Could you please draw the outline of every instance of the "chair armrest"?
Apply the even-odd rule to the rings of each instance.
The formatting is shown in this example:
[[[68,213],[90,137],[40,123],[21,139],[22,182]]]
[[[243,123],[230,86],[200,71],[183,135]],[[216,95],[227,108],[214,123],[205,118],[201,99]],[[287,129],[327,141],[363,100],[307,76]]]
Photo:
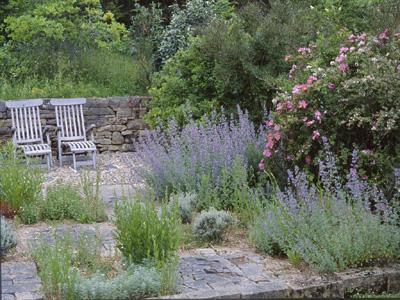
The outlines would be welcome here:
[[[45,134],[50,130],[52,130],[56,129],[56,127],[51,125],[47,125],[42,128],[42,133]]]
[[[87,134],[92,131],[96,128],[96,125],[95,124],[91,124],[91,126],[90,124],[86,130],[86,134]]]

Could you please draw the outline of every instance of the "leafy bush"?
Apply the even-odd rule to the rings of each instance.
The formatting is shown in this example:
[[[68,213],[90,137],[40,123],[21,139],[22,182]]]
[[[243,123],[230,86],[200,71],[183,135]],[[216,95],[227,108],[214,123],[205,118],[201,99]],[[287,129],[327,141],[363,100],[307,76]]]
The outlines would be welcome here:
[[[180,224],[177,207],[169,212],[167,206],[163,204],[159,212],[154,203],[154,198],[147,193],[142,200],[139,194],[134,200],[130,201],[126,200],[116,204],[115,211],[115,223],[116,227],[115,236],[117,247],[130,263],[135,263],[140,264],[146,259],[152,259],[156,261],[157,267],[161,267],[176,255],[180,240],[179,224]]]
[[[400,150],[399,146],[400,128],[400,114],[398,96],[400,92],[400,69],[399,64],[400,50],[400,34],[390,35],[387,29],[376,36],[370,36],[363,33],[357,36],[351,34],[338,50],[336,59],[331,61],[329,66],[321,66],[319,58],[324,49],[299,48],[298,63],[291,68],[289,80],[283,91],[274,99],[275,107],[272,120],[270,124],[274,131],[269,133],[264,153],[268,163],[281,145],[284,149],[283,155],[289,162],[294,161],[295,164],[316,166],[322,150],[321,136],[328,136],[334,147],[334,151],[339,159],[340,172],[344,174],[349,165],[349,159],[353,146],[360,152],[360,174],[380,184],[393,194],[393,168],[400,165]]]
[[[291,262],[298,264],[301,260],[322,272],[332,272],[353,267],[368,265],[378,261],[399,259],[400,247],[400,232],[395,224],[399,216],[390,208],[386,199],[376,186],[370,185],[359,177],[356,167],[356,152],[353,153],[353,161],[346,185],[341,185],[334,158],[325,140],[325,159],[319,162],[319,171],[321,184],[320,188],[313,184],[309,184],[305,173],[297,169],[288,172],[289,186],[285,191],[277,191],[275,201],[269,205],[265,212],[258,217],[253,227],[251,236],[258,248],[269,254],[285,253]]]
[[[4,210],[9,210],[11,215],[17,214],[24,204],[36,203],[40,196],[41,192],[41,186],[43,182],[43,178],[41,170],[36,165],[32,163],[28,165],[19,152],[15,150],[11,142],[10,143],[2,145],[0,149],[0,199]]]
[[[0,224],[1,226],[1,230],[0,241],[1,239],[0,250],[1,256],[4,256],[7,252],[8,250],[17,245],[17,240],[14,231],[3,216],[1,216]]]
[[[234,219],[231,214],[226,211],[219,211],[212,207],[205,211],[201,212],[195,219],[193,225],[193,233],[200,238],[206,240],[222,240],[222,234],[226,228],[234,223]]]
[[[197,194],[191,193],[185,193],[179,192],[181,193],[174,194],[170,196],[170,201],[168,205],[168,209],[172,211],[177,204],[179,211],[179,215],[183,223],[190,223],[192,219],[193,214],[196,208],[197,202]]]
[[[234,159],[238,155],[246,167],[256,168],[262,147],[264,130],[262,127],[258,131],[255,126],[249,119],[248,114],[238,109],[238,120],[227,120],[223,114],[219,119],[214,115],[209,118],[204,115],[204,120],[201,124],[191,121],[180,130],[179,130],[175,121],[170,121],[168,127],[163,130],[159,129],[145,132],[145,137],[138,146],[138,155],[144,163],[140,173],[146,182],[155,192],[159,198],[167,191],[172,192],[178,190],[186,192],[198,191],[201,180],[204,176],[208,176],[211,187],[216,185],[222,169],[226,169],[229,173],[232,168]]]

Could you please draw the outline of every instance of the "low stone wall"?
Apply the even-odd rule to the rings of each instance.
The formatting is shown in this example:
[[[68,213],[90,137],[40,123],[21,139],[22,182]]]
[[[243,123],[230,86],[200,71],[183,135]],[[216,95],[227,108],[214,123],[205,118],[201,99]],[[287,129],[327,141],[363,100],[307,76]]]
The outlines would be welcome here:
[[[89,98],[84,106],[84,114],[86,126],[92,124],[96,124],[95,135],[95,142],[100,152],[109,151],[135,151],[135,143],[146,127],[143,117],[146,112],[145,103],[151,98],[140,96],[127,96],[125,97]],[[5,105],[5,101],[0,100],[0,140],[6,140],[11,138],[10,130],[11,126],[11,116]],[[41,110],[42,125],[56,125],[54,108],[49,103],[49,99],[44,99],[44,104]],[[54,150],[56,146],[54,135],[52,135],[52,146]]]

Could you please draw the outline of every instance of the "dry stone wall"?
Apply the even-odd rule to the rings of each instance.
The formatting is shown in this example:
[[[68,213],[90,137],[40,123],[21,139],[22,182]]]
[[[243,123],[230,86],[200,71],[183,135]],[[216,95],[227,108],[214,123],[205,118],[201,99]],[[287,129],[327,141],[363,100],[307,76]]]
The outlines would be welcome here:
[[[146,127],[143,117],[146,112],[146,102],[151,98],[140,96],[128,96],[124,97],[88,98],[84,107],[85,125],[96,124],[95,135],[95,142],[100,152],[109,151],[135,151],[135,143]],[[6,140],[11,138],[10,132],[11,124],[11,116],[5,105],[5,101],[0,100],[0,140]],[[56,125],[54,109],[49,103],[49,99],[44,99],[44,104],[41,110],[42,125]],[[52,146],[54,150],[56,146],[55,137],[52,133]]]

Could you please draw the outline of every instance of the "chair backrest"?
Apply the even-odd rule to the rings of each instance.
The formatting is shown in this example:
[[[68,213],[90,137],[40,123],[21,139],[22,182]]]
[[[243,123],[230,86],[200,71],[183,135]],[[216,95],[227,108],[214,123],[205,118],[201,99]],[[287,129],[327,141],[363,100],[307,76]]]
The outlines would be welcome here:
[[[39,143],[43,143],[42,129],[41,124],[39,107],[43,104],[43,99],[30,99],[28,100],[6,101],[6,107],[10,109],[11,113],[12,121],[12,126],[16,129],[13,142],[17,144]]]
[[[51,99],[49,103],[55,106],[56,123],[60,130],[60,140],[63,141],[86,140],[86,135],[84,121],[83,110],[83,106],[86,102],[86,99],[82,98],[75,98],[71,99]]]

